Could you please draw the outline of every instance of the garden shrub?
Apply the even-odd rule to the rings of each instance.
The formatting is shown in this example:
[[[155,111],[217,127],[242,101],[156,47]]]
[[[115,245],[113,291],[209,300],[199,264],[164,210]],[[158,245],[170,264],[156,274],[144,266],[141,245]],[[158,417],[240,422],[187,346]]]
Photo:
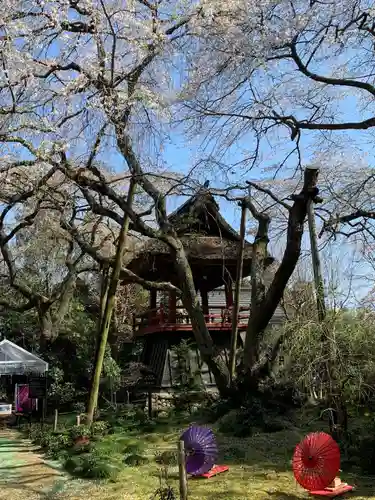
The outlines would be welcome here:
[[[41,447],[49,458],[57,459],[64,456],[72,444],[71,436],[65,432],[53,432],[51,428],[43,427],[39,424],[33,424],[28,430],[28,436],[33,443]]]
[[[25,426],[26,431],[31,441],[36,444],[40,445],[42,439],[45,432],[40,424],[33,424],[29,427],[30,426]]]
[[[102,421],[97,421],[92,424],[91,431],[92,436],[103,436],[107,434],[109,429],[109,424],[105,421],[100,420]]]
[[[265,415],[264,420],[262,426],[262,430],[265,432],[271,433],[293,428],[293,424],[286,418],[282,416],[273,415],[269,416]]]
[[[86,406],[84,402],[77,402],[73,403],[73,411],[79,414],[84,414],[86,409]]]
[[[218,420],[218,427],[220,431],[224,434],[229,434],[233,435],[237,437],[247,437],[251,435],[253,430],[253,423],[248,413],[245,408],[234,409],[229,412]]]
[[[169,450],[171,451],[157,452],[155,454],[155,462],[160,465],[167,466],[176,466],[178,463],[178,455],[177,451],[175,451]]]
[[[350,442],[346,450],[346,462],[351,465],[358,465],[365,474],[374,475],[375,473],[375,415],[369,415],[363,424],[362,429],[350,435]]]
[[[158,425],[158,424],[155,420],[147,419],[140,427],[143,432],[153,432],[157,429]]]
[[[92,434],[91,429],[89,426],[85,425],[74,425],[69,431],[70,436],[72,441],[75,442],[75,441],[83,438],[88,439],[90,438]]]
[[[140,442],[132,443],[127,445],[123,452],[124,457],[123,462],[130,466],[137,466],[142,465],[149,462],[149,459],[143,455],[144,448],[144,444]]]
[[[174,409],[177,414],[181,412],[190,414],[198,407],[202,404],[205,398],[205,387],[202,380],[200,368],[192,371],[190,361],[191,350],[195,350],[194,343],[184,340],[182,342],[172,348],[172,350],[177,360],[176,366],[174,367],[175,379],[173,386],[174,391],[173,398]]]
[[[207,399],[203,404],[198,412],[201,417],[208,422],[215,422],[220,419],[234,408],[233,401],[225,399],[213,400]]]
[[[65,461],[65,468],[73,475],[84,478],[93,479],[108,479],[114,481],[116,481],[120,472],[120,467],[115,463],[108,460],[108,457],[101,457],[95,450],[90,453],[81,455],[71,456]]]
[[[108,433],[119,433],[127,430],[140,429],[144,431],[153,431],[155,427],[153,420],[149,419],[147,413],[142,409],[133,405],[123,404],[125,405],[120,405],[114,413],[103,416],[108,426]]]
[[[51,433],[49,436],[46,452],[46,456],[53,459],[58,459],[64,457],[67,453],[67,451],[71,444],[71,441],[69,435],[62,433],[56,434],[58,433]]]
[[[223,402],[220,406],[219,402],[213,411],[213,415],[221,414],[225,409],[226,411],[218,420],[218,426],[220,431],[227,434],[231,434],[237,437],[246,437],[252,435],[254,429],[260,429],[265,432],[277,432],[282,430],[291,428],[292,424],[284,408],[281,411],[277,401],[273,401],[270,397],[267,401],[260,392],[258,395],[249,397],[245,399],[240,407],[233,408],[233,404],[229,401]]]
[[[148,463],[149,459],[146,457],[142,455],[136,453],[128,455],[124,459],[124,463],[130,466],[140,466]]]
[[[34,443],[40,446],[49,458],[56,459],[63,459],[67,470],[72,474],[84,478],[116,480],[121,468],[120,460],[113,451],[113,449],[97,448],[91,440],[93,433],[97,436],[104,435],[107,431],[108,427],[106,422],[98,421],[91,428],[85,425],[75,426],[63,432],[53,432],[51,428],[43,427],[39,424],[35,424],[27,429],[29,437]],[[135,464],[144,462],[139,450],[127,450],[135,456],[128,460]]]
[[[144,445],[139,442],[135,443],[132,443],[126,446],[123,452],[125,454],[123,455],[128,455],[137,453],[141,453],[144,449]]]

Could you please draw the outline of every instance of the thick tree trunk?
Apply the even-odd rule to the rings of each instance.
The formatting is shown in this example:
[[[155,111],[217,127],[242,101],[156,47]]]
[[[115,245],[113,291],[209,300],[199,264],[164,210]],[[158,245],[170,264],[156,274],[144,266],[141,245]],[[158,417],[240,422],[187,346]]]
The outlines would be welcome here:
[[[257,303],[253,306],[247,329],[241,377],[244,383],[246,378],[250,387],[254,387],[260,374],[265,375],[269,370],[269,366],[273,363],[271,357],[275,358],[277,353],[278,345],[272,351],[261,364],[257,362],[257,350],[263,333],[275,312],[283,296],[283,293],[300,257],[302,239],[309,200],[319,202],[317,185],[318,170],[306,168],[303,188],[300,194],[291,196],[294,201],[293,205],[289,210],[289,214],[287,234],[287,242],[282,261],[268,290],[264,294],[264,286],[260,283],[260,290],[254,290],[254,299]],[[253,280],[255,284],[260,267],[266,251],[266,236],[264,233],[255,247],[256,259]],[[277,344],[282,344],[280,338]]]
[[[203,361],[207,364],[215,379],[216,384],[221,397],[226,397],[230,396],[232,392],[228,367],[226,366],[213,342],[212,338],[207,328],[203,311],[199,303],[197,294],[195,288],[192,271],[181,242],[171,237],[169,243],[174,252],[176,271],[178,276],[178,280],[182,291],[182,302],[189,315],[192,325],[194,336]]]
[[[259,343],[262,331],[252,328],[251,318],[261,313],[262,304],[264,303],[266,289],[264,281],[265,263],[268,251],[268,245],[269,241],[268,234],[270,222],[269,216],[264,213],[259,213],[255,214],[253,209],[252,212],[258,220],[258,230],[253,245],[251,269],[251,309],[250,320],[247,328],[245,345],[247,345],[247,352],[246,359],[249,366],[254,366],[259,360]]]
[[[62,291],[59,302],[59,305],[56,311],[53,311],[53,306],[51,302],[43,302],[38,304],[37,309],[39,320],[40,328],[41,342],[45,345],[56,340],[61,324],[65,317],[69,309],[76,283],[77,276],[73,271],[65,281],[62,286]]]
[[[123,223],[120,231],[116,253],[115,264],[111,276],[106,299],[106,303],[102,321],[101,322],[99,340],[96,352],[95,361],[87,412],[87,425],[92,425],[95,410],[97,406],[98,400],[100,381],[103,365],[112,315],[115,304],[116,293],[122,267],[123,256],[126,245],[129,223],[129,217],[124,215]],[[128,204],[131,206],[135,189],[135,184],[131,181],[128,196]]]

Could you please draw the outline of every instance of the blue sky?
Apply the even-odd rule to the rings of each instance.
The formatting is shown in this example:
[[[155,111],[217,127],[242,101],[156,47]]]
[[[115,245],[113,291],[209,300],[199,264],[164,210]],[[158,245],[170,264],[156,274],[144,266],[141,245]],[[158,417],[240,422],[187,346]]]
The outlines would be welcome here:
[[[188,144],[181,131],[177,129],[171,138],[171,143],[165,145],[164,158],[170,170],[181,173],[188,173],[196,159],[199,148],[200,138],[196,138],[196,144]],[[245,179],[252,180],[259,180],[265,177],[264,169],[282,161],[285,157],[285,150],[279,148],[276,152],[264,144],[261,152],[264,158],[261,165],[245,175],[243,170],[235,169],[229,180],[234,183],[239,182],[243,183]],[[368,118],[368,111],[359,111],[360,103],[358,97],[352,93],[338,103],[336,115],[340,121],[353,121]],[[354,132],[346,133],[346,145],[348,156],[354,147],[359,148],[364,157],[368,158],[368,162],[373,162],[373,149],[372,145],[373,139],[370,133]],[[224,216],[235,229],[239,230],[239,211],[236,204],[220,199],[219,202]],[[343,269],[350,266],[353,253],[353,245],[342,239],[335,249],[335,257],[341,259]],[[315,140],[319,133],[314,136],[304,133],[301,142],[304,165],[308,163],[316,150]],[[242,150],[252,147],[249,137],[243,137],[236,145],[228,150],[227,157],[233,163],[242,159]],[[205,172],[201,170],[199,178],[202,183],[208,178],[212,186],[217,188],[224,187],[226,180],[218,170]],[[124,167],[124,160],[113,149],[105,151],[106,163],[111,163],[116,171],[122,171]],[[179,197],[169,197],[167,205],[169,211],[172,211],[184,201]],[[48,51],[50,56],[57,55],[59,51],[59,43],[53,43]],[[366,293],[368,286],[364,280],[357,280],[358,289],[362,289],[362,294]],[[271,241],[271,248],[275,247],[275,253],[280,254],[280,246]],[[366,275],[370,272],[363,263],[360,272]],[[285,149],[291,146],[290,140],[285,135]],[[307,235],[304,239],[304,248],[308,249],[309,245]],[[293,168],[293,160],[289,164]],[[281,175],[289,175],[282,171]]]
[[[345,300],[346,306],[353,306],[366,295],[372,287],[372,283],[365,278],[372,275],[374,271],[365,261],[358,262],[358,249],[356,245],[342,237],[330,248],[323,251],[321,255],[323,269],[327,286],[332,287],[332,281],[340,281],[337,291],[338,301]],[[195,159],[198,142],[195,150],[184,145],[184,140],[182,134],[175,134],[172,138],[172,143],[166,146],[164,154],[171,170],[183,173],[188,173]],[[349,131],[336,136],[341,138],[342,142],[339,147],[347,151],[348,158],[355,149],[359,155],[367,160],[370,165],[374,163],[371,132],[367,133],[363,131]],[[340,103],[337,115],[340,121],[354,121],[368,117],[359,111],[359,104],[356,96],[350,95]],[[245,175],[241,172],[235,173],[232,178],[233,183],[238,182],[244,183],[244,179],[253,180],[265,179],[263,168],[282,161],[285,156],[285,151],[270,155],[270,160]],[[240,218],[239,210],[236,204],[219,198],[219,202],[224,218],[238,231]],[[303,165],[308,164],[316,151],[315,146],[315,138],[307,134],[302,134],[301,145]],[[225,186],[225,180],[221,180],[219,174],[213,177],[209,171],[207,177],[210,181],[210,186],[219,188]],[[167,204],[169,212],[175,210],[184,200],[180,197],[170,197]],[[277,241],[271,241],[270,248],[279,259],[282,255],[283,242]],[[310,244],[306,225],[306,231],[303,241],[304,255],[309,251]],[[231,154],[231,162],[239,161],[241,157],[238,149]],[[309,271],[311,258],[305,255],[303,269]],[[204,172],[200,172],[200,182],[204,182]],[[244,147],[246,139],[245,137],[242,144],[238,144],[239,148]],[[263,152],[267,157],[271,150]],[[321,222],[317,220],[318,230]]]

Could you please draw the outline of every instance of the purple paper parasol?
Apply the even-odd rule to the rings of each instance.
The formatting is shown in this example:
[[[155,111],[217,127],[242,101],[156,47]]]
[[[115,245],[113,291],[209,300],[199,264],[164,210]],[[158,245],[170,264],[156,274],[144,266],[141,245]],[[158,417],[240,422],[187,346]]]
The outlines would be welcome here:
[[[180,439],[184,442],[186,457],[186,472],[194,476],[198,476],[207,473],[214,466],[218,456],[218,451],[215,437],[212,431],[204,427],[192,426],[182,434]]]

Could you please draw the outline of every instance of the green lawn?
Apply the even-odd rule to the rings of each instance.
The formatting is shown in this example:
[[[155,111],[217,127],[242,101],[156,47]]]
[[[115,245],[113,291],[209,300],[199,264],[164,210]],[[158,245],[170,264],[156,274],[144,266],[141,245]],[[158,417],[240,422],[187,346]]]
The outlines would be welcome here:
[[[270,434],[257,434],[250,438],[242,439],[217,435],[221,453],[220,462],[230,466],[229,472],[207,480],[189,480],[189,500],[251,500],[289,500],[307,498],[307,493],[297,486],[291,471],[290,462],[294,447],[304,434],[296,430],[291,430]],[[85,490],[85,498],[107,500],[114,499],[148,500],[159,485],[160,467],[153,460],[151,464],[134,467],[127,466],[121,473],[119,482],[90,484]],[[107,436],[99,445],[104,452],[117,453],[120,461],[126,450],[144,448],[142,454],[153,458],[155,454],[176,449],[176,443],[181,432],[186,425],[164,431],[160,429],[156,432],[140,435],[135,432],[111,435]],[[372,480],[349,474],[344,471],[342,475],[343,480],[356,486],[356,492],[347,495],[354,500],[375,499],[375,489]],[[170,467],[170,484],[178,494],[177,467]],[[64,498],[80,500],[82,496],[73,492],[65,492]]]

